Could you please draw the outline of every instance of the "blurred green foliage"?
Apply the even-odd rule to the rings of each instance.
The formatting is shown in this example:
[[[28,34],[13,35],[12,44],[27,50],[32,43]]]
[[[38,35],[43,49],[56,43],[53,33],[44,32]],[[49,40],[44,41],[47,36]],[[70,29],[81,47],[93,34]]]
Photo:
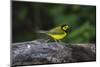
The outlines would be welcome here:
[[[96,41],[96,6],[84,5],[76,5],[62,4],[58,4],[44,3],[28,2],[23,2],[13,1],[12,4],[12,42],[18,42],[31,40],[38,39],[38,37],[44,38],[45,37],[41,35],[41,36],[36,33],[35,34],[35,30],[40,29],[44,30],[48,30],[52,28],[60,25],[65,24],[69,25],[70,28],[68,32],[68,36],[64,39],[65,42],[74,43],[95,43]]]

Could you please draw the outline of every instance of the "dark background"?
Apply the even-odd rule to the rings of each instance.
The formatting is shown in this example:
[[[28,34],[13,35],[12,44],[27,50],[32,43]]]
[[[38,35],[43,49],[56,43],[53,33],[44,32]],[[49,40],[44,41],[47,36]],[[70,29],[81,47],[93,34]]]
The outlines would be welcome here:
[[[95,43],[96,41],[96,6],[86,5],[80,5],[62,4],[50,3],[34,2],[26,2],[22,1],[24,2],[18,1],[12,1],[12,42],[20,42],[31,41],[37,39],[44,38],[48,35],[41,34],[41,35],[36,33],[35,31],[38,30],[48,30],[55,27],[60,25],[65,24],[69,25],[70,28],[68,32],[68,36],[66,36],[63,40],[64,42],[75,43]]]

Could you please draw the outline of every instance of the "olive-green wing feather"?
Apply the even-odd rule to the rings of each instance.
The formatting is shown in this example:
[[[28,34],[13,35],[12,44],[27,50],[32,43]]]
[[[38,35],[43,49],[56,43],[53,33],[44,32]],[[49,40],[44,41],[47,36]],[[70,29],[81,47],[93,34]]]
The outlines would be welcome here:
[[[49,34],[63,34],[65,32],[60,28],[62,27],[58,27],[54,28],[48,31]]]

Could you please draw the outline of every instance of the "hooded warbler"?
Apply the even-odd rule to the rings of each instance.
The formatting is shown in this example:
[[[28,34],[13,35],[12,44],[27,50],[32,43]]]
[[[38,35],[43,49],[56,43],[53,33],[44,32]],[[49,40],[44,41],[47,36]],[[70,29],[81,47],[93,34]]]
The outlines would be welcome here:
[[[60,40],[64,38],[67,34],[67,31],[69,27],[69,26],[65,24],[60,26],[59,26],[49,30],[50,31],[39,31],[39,33],[44,33],[51,37],[55,40]]]

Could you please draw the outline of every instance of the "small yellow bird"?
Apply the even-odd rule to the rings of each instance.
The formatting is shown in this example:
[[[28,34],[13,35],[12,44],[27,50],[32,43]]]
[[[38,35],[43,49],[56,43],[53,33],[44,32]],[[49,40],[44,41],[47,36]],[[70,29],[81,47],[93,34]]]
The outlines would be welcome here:
[[[69,27],[68,25],[64,24],[64,25],[56,27],[48,31],[39,31],[39,33],[44,33],[48,35],[54,39],[56,42],[56,40],[60,40],[64,38],[67,34],[67,31]]]

